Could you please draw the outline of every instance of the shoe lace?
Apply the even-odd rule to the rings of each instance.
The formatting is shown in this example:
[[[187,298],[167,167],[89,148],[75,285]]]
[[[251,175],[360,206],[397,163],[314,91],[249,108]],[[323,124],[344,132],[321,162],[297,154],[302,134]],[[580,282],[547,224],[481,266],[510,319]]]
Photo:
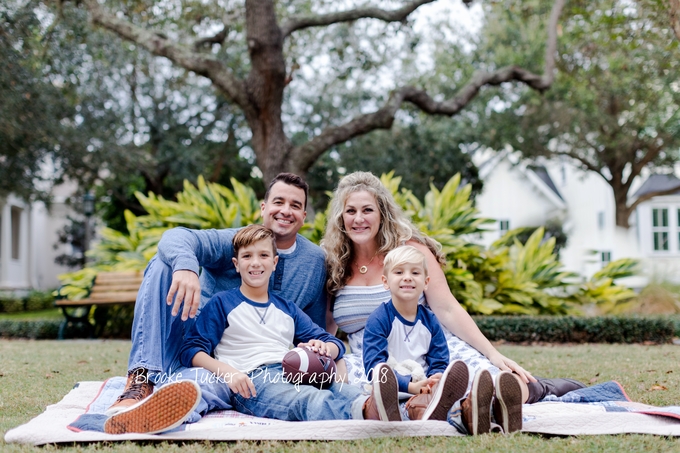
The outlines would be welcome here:
[[[148,381],[148,377],[143,374],[136,374],[133,378],[128,388],[120,395],[119,400],[128,399],[133,399],[138,400],[144,398],[149,392],[149,388],[152,384]]]

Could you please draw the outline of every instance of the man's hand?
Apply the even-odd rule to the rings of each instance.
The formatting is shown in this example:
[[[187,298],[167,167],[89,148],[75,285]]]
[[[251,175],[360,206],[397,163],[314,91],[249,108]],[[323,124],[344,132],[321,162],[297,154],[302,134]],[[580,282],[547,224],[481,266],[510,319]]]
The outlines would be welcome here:
[[[173,273],[172,283],[166,299],[167,305],[173,305],[172,310],[172,315],[176,316],[179,312],[180,307],[183,303],[181,319],[185,321],[189,318],[194,318],[200,305],[201,295],[199,278],[197,274],[192,271],[186,270],[178,270]]]

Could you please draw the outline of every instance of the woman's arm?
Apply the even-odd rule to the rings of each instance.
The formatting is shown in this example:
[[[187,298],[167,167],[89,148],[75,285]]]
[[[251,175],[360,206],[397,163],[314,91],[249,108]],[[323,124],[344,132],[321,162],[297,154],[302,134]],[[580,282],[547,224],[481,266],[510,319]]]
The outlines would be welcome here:
[[[462,307],[450,291],[445,275],[439,263],[428,247],[415,241],[409,241],[409,245],[416,247],[426,256],[430,281],[425,294],[429,305],[442,325],[459,338],[464,341],[484,355],[496,366],[502,370],[512,371],[519,375],[524,382],[536,381],[532,375],[515,362],[501,354],[487,339],[470,316]]]

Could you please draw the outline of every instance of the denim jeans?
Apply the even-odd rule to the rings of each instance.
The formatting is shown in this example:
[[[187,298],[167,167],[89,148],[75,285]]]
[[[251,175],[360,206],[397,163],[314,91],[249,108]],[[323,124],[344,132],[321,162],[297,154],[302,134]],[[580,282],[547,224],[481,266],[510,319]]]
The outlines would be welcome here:
[[[149,379],[161,385],[173,373],[182,368],[178,356],[186,334],[194,322],[195,318],[182,321],[180,315],[171,316],[172,305],[167,305],[166,298],[172,282],[172,268],[154,256],[145,269],[143,281],[138,293],[136,302],[131,336],[132,344],[128,365],[128,371],[141,367],[149,370]]]
[[[246,398],[234,393],[231,403],[238,412],[261,417],[292,421],[304,421],[350,419],[363,419],[362,409],[368,395],[363,394],[359,387],[341,383],[333,383],[328,390],[321,390],[309,385],[296,385],[284,381],[282,368],[281,364],[273,364],[255,369],[248,374],[256,388],[256,397]]]
[[[200,420],[202,416],[213,410],[225,410],[234,409],[231,403],[233,394],[224,379],[219,379],[215,374],[208,370],[200,367],[195,367],[191,368],[182,368],[169,377],[169,381],[193,380],[198,384],[201,390],[201,400],[199,404],[187,421],[189,423],[194,423]]]

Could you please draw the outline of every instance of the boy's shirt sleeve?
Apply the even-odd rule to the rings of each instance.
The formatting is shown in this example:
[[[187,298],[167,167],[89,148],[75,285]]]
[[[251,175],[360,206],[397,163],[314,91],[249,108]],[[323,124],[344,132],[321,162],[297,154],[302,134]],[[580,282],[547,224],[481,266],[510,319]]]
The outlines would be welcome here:
[[[296,345],[301,342],[307,342],[314,339],[334,343],[339,348],[339,353],[335,360],[341,359],[345,352],[345,347],[343,342],[323,329],[313,322],[311,318],[294,303],[285,301],[281,299],[293,317],[295,327],[295,331],[293,340],[293,344]]]
[[[439,322],[434,314],[421,306],[418,310],[422,310],[424,315],[423,318],[428,324],[429,329],[432,335],[430,343],[430,347],[426,355],[425,359],[428,366],[427,371],[427,376],[429,377],[436,373],[445,371],[449,363],[450,355],[447,342],[443,331]]]
[[[219,293],[210,299],[203,309],[200,315],[191,327],[180,351],[180,363],[184,366],[189,367],[193,366],[192,361],[195,355],[199,352],[205,352],[212,357],[215,348],[221,339],[225,329],[228,328],[228,312],[221,298]]]
[[[221,229],[195,230],[182,227],[176,227],[164,232],[158,244],[158,257],[166,264],[171,267],[173,272],[179,270],[189,270],[194,272],[198,275],[201,267],[216,268],[230,265],[233,254],[232,239],[238,229]]]
[[[392,327],[392,319],[389,315],[388,304],[381,304],[368,318],[364,332],[363,341],[363,359],[366,376],[370,382],[373,378],[372,373],[374,368],[379,364],[387,362],[389,358],[388,340]],[[408,392],[408,385],[411,381],[411,377],[395,372],[398,382],[400,392]]]

